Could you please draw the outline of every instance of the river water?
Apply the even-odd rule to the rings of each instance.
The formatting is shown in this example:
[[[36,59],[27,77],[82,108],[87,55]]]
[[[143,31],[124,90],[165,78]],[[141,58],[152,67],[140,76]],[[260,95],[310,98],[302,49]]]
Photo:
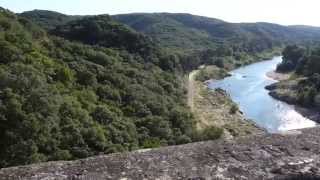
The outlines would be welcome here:
[[[316,123],[304,117],[295,110],[293,106],[275,99],[271,97],[265,87],[277,81],[266,76],[267,73],[275,69],[277,64],[282,61],[282,57],[274,57],[273,59],[256,63],[236,69],[230,72],[231,76],[217,81],[211,81],[209,84],[209,88],[213,89],[217,88],[221,88],[227,91],[230,95],[234,102],[238,104],[240,109],[248,119],[253,120],[258,125],[266,129],[270,132],[276,132],[309,127],[314,127]]]

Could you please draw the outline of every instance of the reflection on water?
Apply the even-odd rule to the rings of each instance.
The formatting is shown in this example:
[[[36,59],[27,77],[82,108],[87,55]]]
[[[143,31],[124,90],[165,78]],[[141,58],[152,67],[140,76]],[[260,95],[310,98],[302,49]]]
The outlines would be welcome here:
[[[239,106],[240,110],[244,113],[247,118],[254,120],[257,124],[271,132],[275,132],[301,128],[312,127],[316,125],[316,123],[304,117],[296,111],[295,111],[293,106],[274,99],[268,95],[268,91],[264,87],[278,81],[266,77],[266,73],[275,69],[277,64],[281,62],[281,57],[276,57],[271,60],[257,63],[240,68],[230,72],[232,76],[226,78],[222,80],[211,82],[208,87],[212,89],[217,88],[221,88],[227,91],[231,97]]]

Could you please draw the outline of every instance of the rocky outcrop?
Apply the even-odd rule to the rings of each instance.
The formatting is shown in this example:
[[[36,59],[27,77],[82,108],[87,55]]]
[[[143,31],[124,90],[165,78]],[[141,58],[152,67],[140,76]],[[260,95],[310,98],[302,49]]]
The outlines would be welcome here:
[[[297,96],[293,96],[289,94],[278,92],[280,91],[273,90],[275,91],[270,91],[268,94],[272,97],[281,101],[285,102],[289,104],[297,104]]]
[[[285,80],[266,86],[265,88],[270,91],[269,94],[271,96],[276,99],[283,101],[289,104],[297,104],[298,102],[298,97],[297,93],[298,85],[298,81],[294,80]]]
[[[173,146],[150,150],[143,150],[120,154],[114,154],[89,158],[75,161],[69,161],[51,162],[26,166],[8,168],[0,170],[0,180],[30,179],[34,180],[39,179],[120,179],[124,180],[135,179],[187,179],[191,180],[214,179],[316,179],[320,179],[320,128],[314,128],[295,131],[290,131],[285,134],[273,134],[240,138],[233,142],[215,141],[201,142],[178,146]]]

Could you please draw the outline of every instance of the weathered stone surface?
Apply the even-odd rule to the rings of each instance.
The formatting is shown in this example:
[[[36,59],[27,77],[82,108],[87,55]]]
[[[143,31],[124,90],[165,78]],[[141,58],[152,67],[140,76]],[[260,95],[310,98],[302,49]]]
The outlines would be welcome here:
[[[284,134],[262,135],[238,139],[234,142],[216,141],[201,142],[178,146],[174,146],[150,150],[146,150],[120,154],[114,154],[67,162],[66,161],[45,163],[32,165],[2,169],[0,171],[0,180],[9,179],[30,179],[34,180],[39,179],[119,179],[125,180],[134,179],[188,179],[192,180],[213,179],[320,179],[320,128],[313,128],[296,131],[291,131]]]

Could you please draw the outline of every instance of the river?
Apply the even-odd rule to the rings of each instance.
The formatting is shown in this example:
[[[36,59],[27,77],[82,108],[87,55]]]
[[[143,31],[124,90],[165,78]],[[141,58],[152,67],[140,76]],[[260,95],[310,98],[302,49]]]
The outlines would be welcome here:
[[[224,89],[239,106],[240,109],[248,119],[253,120],[257,125],[262,127],[271,132],[276,132],[311,127],[315,126],[316,123],[304,117],[295,110],[293,106],[275,99],[271,97],[265,87],[277,81],[266,76],[267,73],[275,69],[277,64],[282,61],[282,57],[274,57],[273,59],[256,63],[236,69],[230,72],[231,76],[217,81],[212,81],[208,84],[210,89],[220,88]]]

